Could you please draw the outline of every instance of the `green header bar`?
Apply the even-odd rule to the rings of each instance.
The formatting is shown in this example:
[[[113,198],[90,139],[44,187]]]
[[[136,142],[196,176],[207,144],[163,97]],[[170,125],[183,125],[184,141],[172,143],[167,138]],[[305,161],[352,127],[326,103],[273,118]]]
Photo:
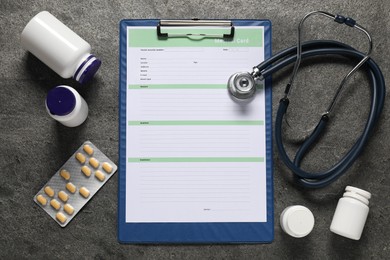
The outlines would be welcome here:
[[[186,126],[191,125],[264,125],[264,121],[262,120],[256,120],[248,121],[250,120],[230,121],[226,121],[222,120],[216,121],[188,121],[182,120],[184,121],[128,121],[128,125],[130,126],[145,125],[160,125],[158,126],[167,125],[182,125]]]
[[[147,84],[149,85],[143,84],[145,85],[128,85],[128,89],[226,89],[228,85],[224,84]],[[262,89],[263,85],[261,84],[257,86],[257,89]]]
[[[264,162],[264,158],[262,157],[169,157],[165,158],[128,158],[128,163],[137,163],[142,162],[151,163],[172,162]]]
[[[233,40],[228,40],[221,38],[211,38],[195,36],[187,37],[176,37],[165,39],[158,39],[156,27],[138,29],[133,27],[128,29],[128,39],[129,47],[156,47],[160,48],[167,47],[242,47],[263,47],[263,28],[251,28],[235,27],[235,34]],[[198,34],[202,33],[207,34],[223,34],[230,33],[230,28],[185,28],[181,29],[164,28],[161,32],[166,33],[188,34],[189,33]]]

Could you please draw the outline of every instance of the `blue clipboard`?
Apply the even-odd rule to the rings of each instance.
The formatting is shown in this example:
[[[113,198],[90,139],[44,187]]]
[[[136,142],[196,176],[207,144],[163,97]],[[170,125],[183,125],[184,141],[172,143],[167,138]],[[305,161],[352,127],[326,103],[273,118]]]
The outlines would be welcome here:
[[[120,84],[119,89],[119,173],[118,184],[119,188],[118,195],[118,240],[122,243],[131,243],[135,244],[156,243],[269,243],[273,241],[274,235],[273,189],[272,140],[272,110],[271,77],[265,78],[266,122],[266,163],[267,213],[267,222],[201,223],[127,223],[125,219],[126,203],[125,205],[126,195],[126,101],[127,85],[126,87],[127,71],[127,26],[157,26],[160,20],[122,20],[120,23],[120,51],[119,55],[120,73],[119,80]],[[264,39],[265,59],[270,58],[272,50],[271,33],[271,22],[268,20],[231,20],[233,26],[264,26]]]

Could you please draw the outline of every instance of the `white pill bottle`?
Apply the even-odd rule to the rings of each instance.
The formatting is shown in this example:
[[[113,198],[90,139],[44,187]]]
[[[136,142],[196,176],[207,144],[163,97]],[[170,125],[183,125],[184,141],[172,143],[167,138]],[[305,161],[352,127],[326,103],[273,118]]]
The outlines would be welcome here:
[[[360,240],[366,221],[369,211],[369,200],[371,197],[371,193],[361,189],[351,186],[347,186],[343,195],[343,197],[339,199],[332,221],[330,228],[331,231],[339,235],[355,240]]]
[[[88,115],[88,106],[86,102],[80,95],[76,90],[68,86],[62,85],[54,88],[49,91],[45,101],[47,111],[50,116],[62,124],[69,127],[75,127],[81,125],[86,119]]]
[[[47,11],[42,11],[30,20],[22,32],[21,37],[21,43],[24,48],[29,51],[63,78],[73,78],[81,84],[85,83],[91,79],[100,67],[101,61],[91,54],[91,45],[87,42]]]

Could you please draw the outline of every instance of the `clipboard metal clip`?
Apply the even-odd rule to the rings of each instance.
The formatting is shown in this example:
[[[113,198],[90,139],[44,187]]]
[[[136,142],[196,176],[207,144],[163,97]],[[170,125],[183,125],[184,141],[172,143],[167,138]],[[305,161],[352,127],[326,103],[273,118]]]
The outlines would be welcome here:
[[[222,38],[228,40],[233,40],[234,36],[235,29],[231,21],[225,20],[204,20],[194,19],[192,20],[160,20],[157,26],[157,35],[159,39],[165,39],[171,37],[190,37],[194,36],[198,37],[217,38]],[[220,27],[230,27],[230,33],[226,34],[223,33],[219,34],[194,33],[165,33],[161,32],[162,27],[199,27],[204,26],[209,27],[207,26]]]

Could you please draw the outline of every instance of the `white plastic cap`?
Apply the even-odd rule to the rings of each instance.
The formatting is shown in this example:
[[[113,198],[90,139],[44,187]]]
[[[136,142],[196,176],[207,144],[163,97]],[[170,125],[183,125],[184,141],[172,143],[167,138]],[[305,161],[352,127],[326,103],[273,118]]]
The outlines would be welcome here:
[[[303,206],[299,205],[293,205],[295,206],[290,206],[285,209],[282,213],[280,217],[280,223],[283,230],[288,234],[293,237],[300,238],[307,236],[312,230],[314,226],[314,217],[311,211],[307,208]]]

